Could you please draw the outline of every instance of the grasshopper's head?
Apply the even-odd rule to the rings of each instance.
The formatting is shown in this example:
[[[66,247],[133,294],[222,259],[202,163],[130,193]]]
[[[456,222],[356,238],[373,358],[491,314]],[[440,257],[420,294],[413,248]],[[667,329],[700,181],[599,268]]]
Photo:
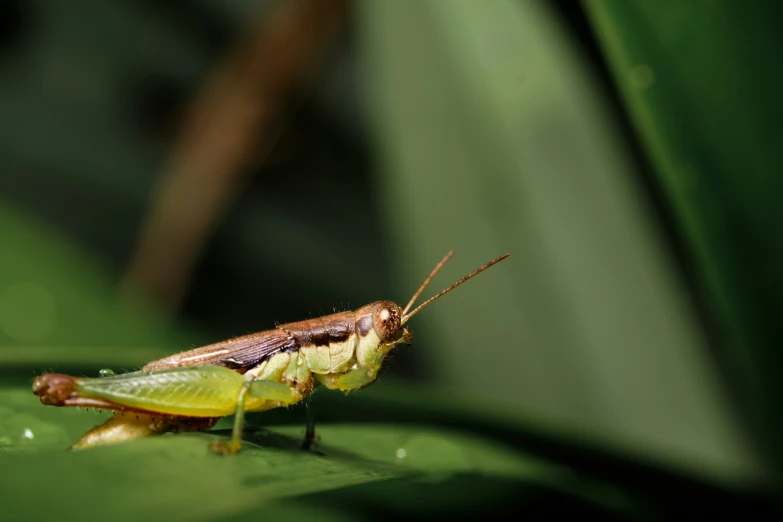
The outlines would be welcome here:
[[[387,343],[395,343],[401,340],[407,343],[412,340],[412,333],[402,326],[403,312],[402,308],[395,303],[388,301],[381,301],[376,303],[376,308],[373,319],[373,325],[380,338]]]
[[[411,343],[413,334],[404,327],[408,320],[425,307],[434,301],[489,267],[509,256],[509,254],[505,254],[482,266],[426,301],[415,309],[409,312],[418,297],[437,273],[453,254],[452,250],[446,255],[425,280],[404,309],[390,301],[380,301],[369,304],[356,311],[356,319],[357,331],[362,341],[377,346],[381,343],[386,346],[387,350],[401,343]]]
[[[356,310],[356,330],[359,335],[360,350],[364,350],[362,346],[372,351],[380,347],[386,352],[401,343],[409,344],[413,339],[413,334],[405,327],[405,323],[427,305],[444,295],[450,292],[472,277],[508,257],[507,253],[478,268],[441,292],[430,298],[413,310],[409,311],[419,296],[433,278],[454,253],[453,250],[446,255],[425,280],[404,309],[391,301],[378,301],[371,303]]]
[[[403,314],[402,308],[392,301],[380,301],[369,304],[357,311],[357,323],[360,336],[364,338],[372,330],[385,345],[394,345],[402,342],[409,343],[412,339],[412,333],[402,326]]]

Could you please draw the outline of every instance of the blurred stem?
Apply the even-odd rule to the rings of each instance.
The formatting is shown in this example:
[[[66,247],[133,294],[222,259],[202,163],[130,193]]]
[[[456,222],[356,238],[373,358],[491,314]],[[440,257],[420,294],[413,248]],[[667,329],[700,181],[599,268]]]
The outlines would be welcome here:
[[[271,14],[264,11],[251,27],[249,37],[211,77],[190,107],[159,183],[123,282],[122,296],[126,301],[137,291],[149,295],[173,310],[178,308],[185,295],[197,260],[211,231],[240,189],[249,172],[248,165],[271,152],[278,138],[286,112],[285,103],[317,64],[337,32],[346,12],[347,0],[290,0],[277,2]]]

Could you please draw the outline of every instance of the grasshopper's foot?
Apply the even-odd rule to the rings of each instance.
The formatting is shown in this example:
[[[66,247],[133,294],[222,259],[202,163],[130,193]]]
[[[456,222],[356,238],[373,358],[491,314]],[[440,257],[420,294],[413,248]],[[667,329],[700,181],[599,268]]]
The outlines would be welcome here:
[[[302,443],[301,448],[305,451],[315,451],[319,445],[321,438],[319,434],[315,434],[311,437],[305,437]]]
[[[218,454],[226,456],[234,454],[240,450],[241,444],[234,442],[217,441],[210,443],[210,449],[214,452]]]
[[[315,420],[311,408],[308,408],[308,420],[303,441],[301,445],[301,450],[311,452],[316,454],[323,455],[318,449],[322,437],[315,431]]]

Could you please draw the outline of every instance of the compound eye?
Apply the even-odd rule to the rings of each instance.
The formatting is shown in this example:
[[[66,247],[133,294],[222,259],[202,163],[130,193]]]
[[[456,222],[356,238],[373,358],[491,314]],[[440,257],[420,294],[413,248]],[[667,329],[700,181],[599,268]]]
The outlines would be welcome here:
[[[399,332],[401,320],[400,313],[397,311],[387,307],[383,307],[377,312],[376,319],[376,328],[381,338],[386,341],[394,339]]]

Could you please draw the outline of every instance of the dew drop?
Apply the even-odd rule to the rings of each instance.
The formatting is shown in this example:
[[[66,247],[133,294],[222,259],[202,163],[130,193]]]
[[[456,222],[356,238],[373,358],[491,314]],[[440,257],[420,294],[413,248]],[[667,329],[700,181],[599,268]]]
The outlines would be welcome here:
[[[398,448],[395,453],[397,459],[405,459],[407,456],[407,451],[403,448]]]
[[[23,435],[25,439],[32,440],[34,437],[34,433],[29,428],[25,428],[24,430],[24,434]]]

